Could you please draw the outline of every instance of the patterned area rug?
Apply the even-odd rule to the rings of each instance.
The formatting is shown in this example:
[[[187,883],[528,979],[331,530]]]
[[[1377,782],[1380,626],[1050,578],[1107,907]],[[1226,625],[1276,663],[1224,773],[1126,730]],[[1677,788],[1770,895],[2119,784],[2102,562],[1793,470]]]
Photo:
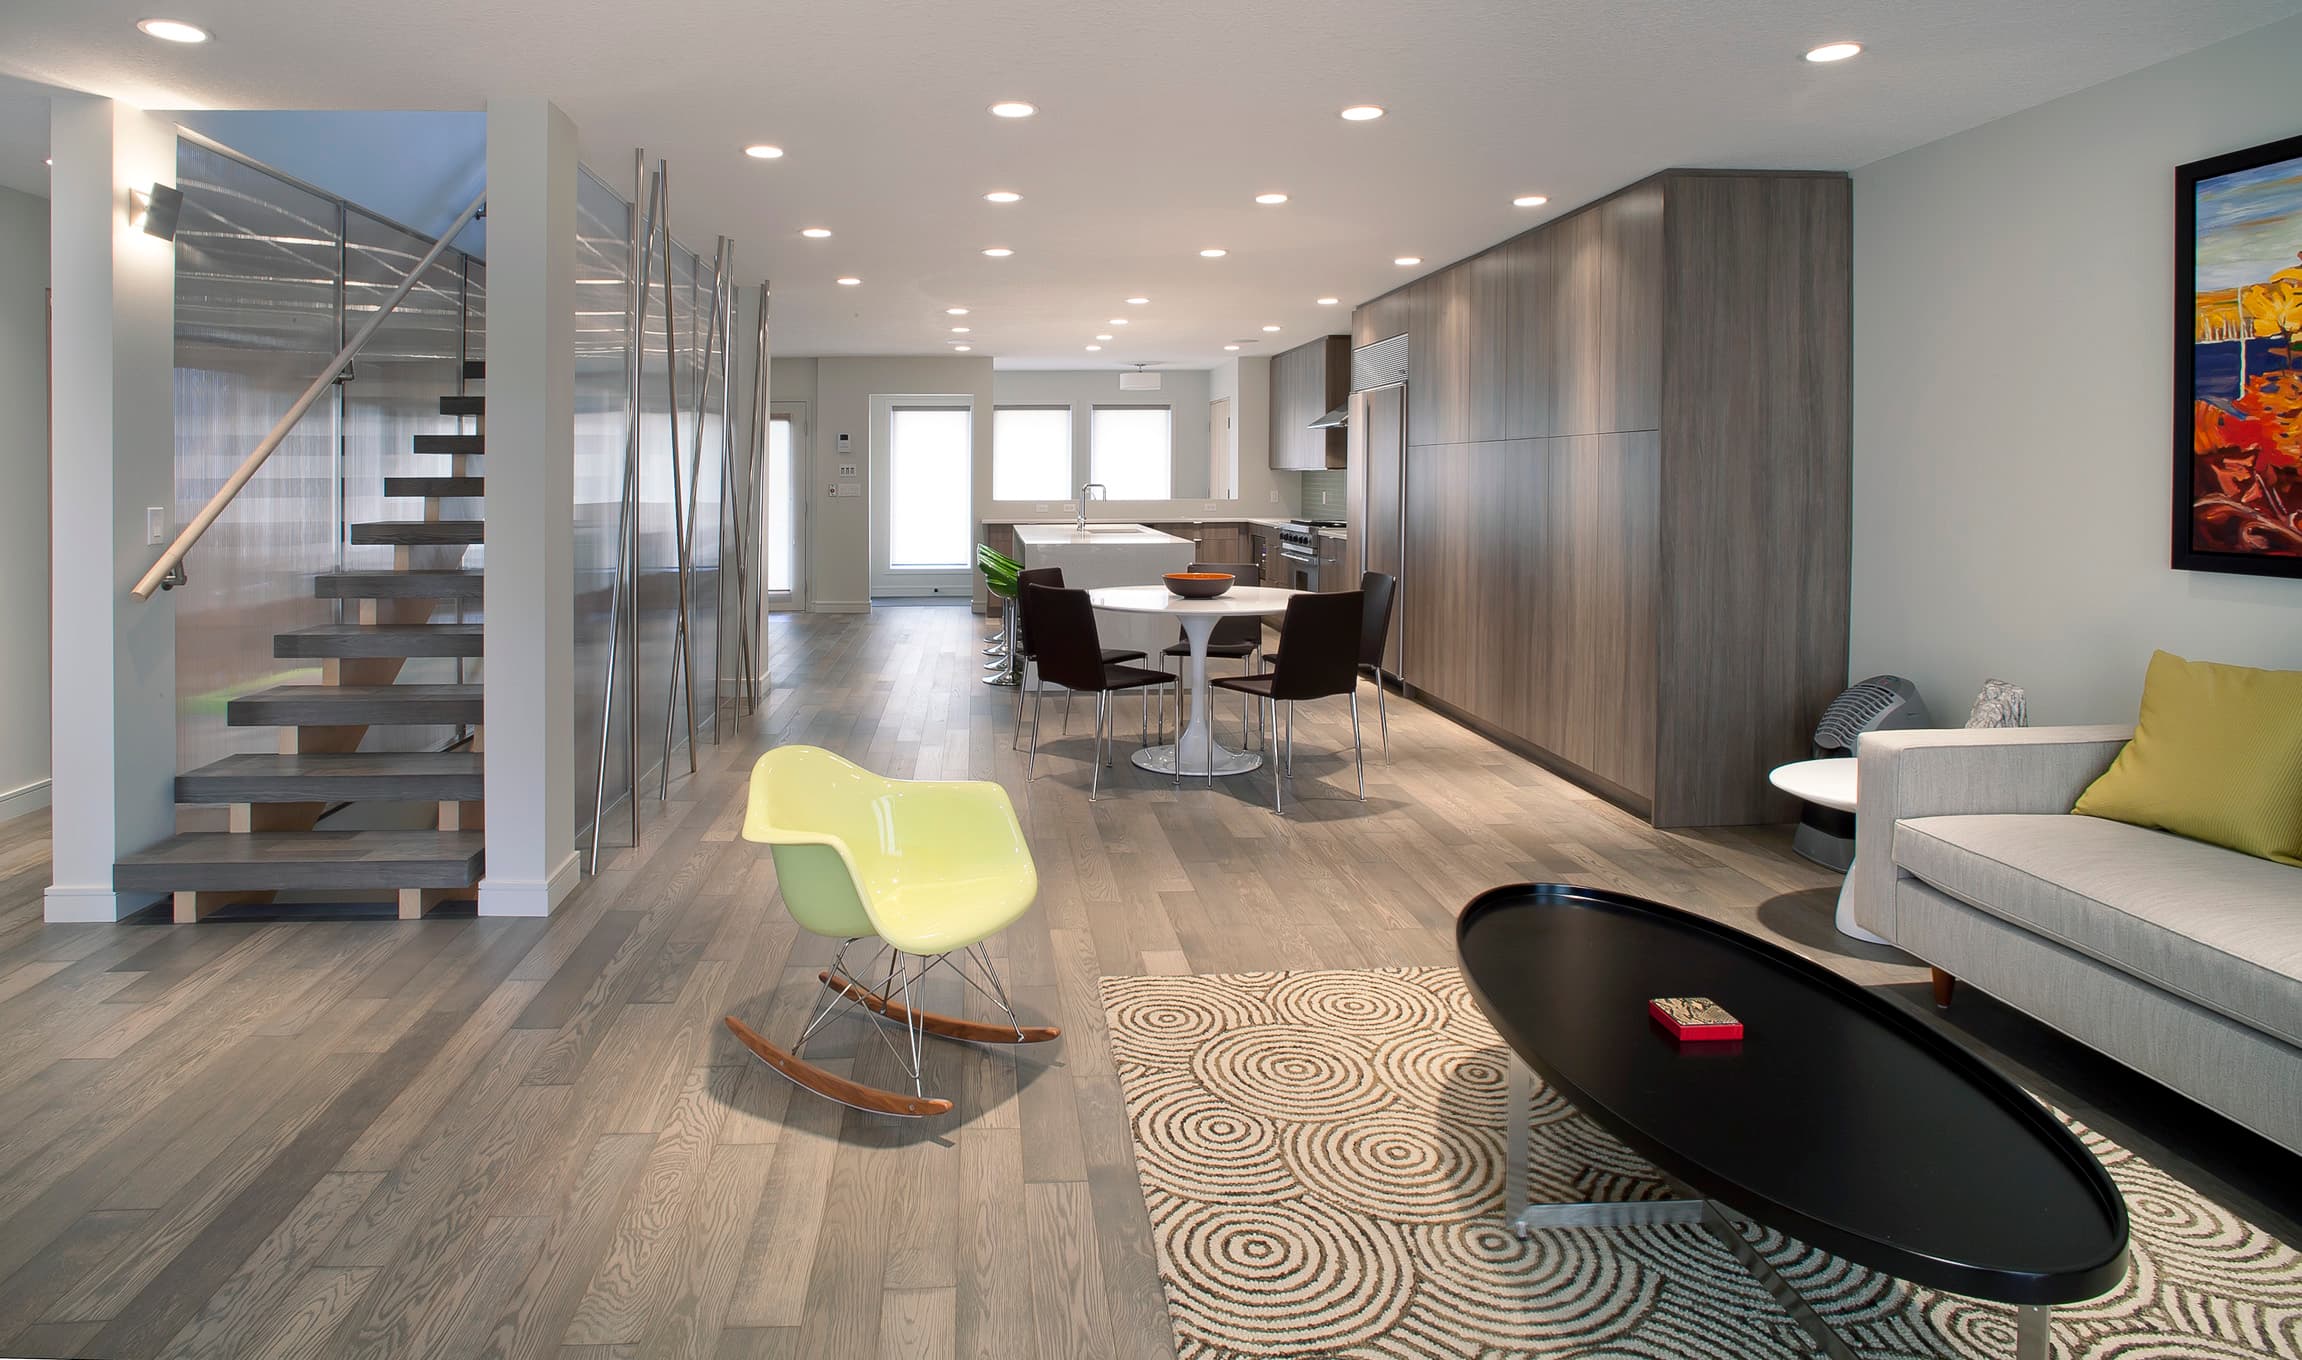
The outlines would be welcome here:
[[[1632,1357],[1735,1360],[1809,1354],[1801,1332],[1723,1246],[1697,1225],[1542,1231],[1523,1243],[1500,1223],[1506,1052],[1451,968],[1101,979],[1179,1355],[1189,1360],[1241,1357]],[[2054,1311],[2055,1354],[2068,1360],[2213,1360],[2302,1355],[2302,1255],[2095,1133],[2072,1125],[2121,1186],[2132,1216],[2131,1270],[2123,1286],[2099,1300]],[[1998,1360],[2013,1353],[2011,1309],[1908,1285],[1770,1233],[1755,1244],[1863,1356]],[[1532,1153],[1534,1198],[1557,1200],[1660,1198],[1669,1193],[1651,1167],[1539,1085]]]

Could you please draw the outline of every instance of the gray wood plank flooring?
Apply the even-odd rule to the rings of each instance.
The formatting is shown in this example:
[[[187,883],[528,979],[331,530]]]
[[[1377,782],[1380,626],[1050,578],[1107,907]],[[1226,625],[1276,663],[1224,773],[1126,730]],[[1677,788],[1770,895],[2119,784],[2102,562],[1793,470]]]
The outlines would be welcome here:
[[[1173,1354],[1095,982],[1099,975],[1448,963],[1454,911],[1481,888],[1532,877],[1590,882],[1659,896],[1777,938],[1926,1013],[1924,970],[1893,952],[1846,944],[1828,928],[1837,879],[1789,855],[1785,828],[1664,834],[1411,703],[1392,703],[1394,762],[1369,764],[1367,803],[1351,799],[1345,709],[1310,705],[1299,717],[1296,795],[1275,818],[1266,774],[1181,790],[1116,760],[1104,803],[1086,802],[1087,721],[1044,741],[1036,783],[1011,748],[1011,694],[978,684],[982,621],[958,608],[894,607],[865,616],[779,617],[770,633],[775,680],[757,722],[702,753],[702,772],[647,808],[641,846],[616,851],[551,921],[298,919],[289,907],[180,927],[145,918],[106,927],[42,925],[46,814],[0,825],[0,1284],[0,1355],[127,1357],[976,1357],[1161,1357]],[[766,743],[817,742],[895,776],[1000,779],[1025,817],[1042,873],[1039,907],[992,945],[1023,1007],[1066,1033],[1044,1053],[930,1046],[930,1088],[959,1102],[953,1117],[925,1125],[876,1120],[799,1092],[728,1041],[718,1019],[732,1012],[786,1043],[804,1021],[830,943],[797,932],[775,899],[772,864],[737,835],[747,766]],[[2040,1090],[2275,1230],[2293,1232],[2295,1167],[1988,1001],[1961,997],[1950,1032],[2007,1056]],[[893,1060],[875,1037],[848,1026],[810,1052],[860,1080],[893,1084]],[[980,1002],[939,976],[925,1005],[981,1016]]]

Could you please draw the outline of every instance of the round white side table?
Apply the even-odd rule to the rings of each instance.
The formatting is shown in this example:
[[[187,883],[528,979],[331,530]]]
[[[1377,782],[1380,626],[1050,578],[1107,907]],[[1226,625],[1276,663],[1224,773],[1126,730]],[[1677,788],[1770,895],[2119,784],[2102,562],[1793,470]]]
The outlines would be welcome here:
[[[1850,813],[1855,812],[1857,788],[1857,760],[1851,757],[1800,761],[1777,767],[1769,773],[1770,782],[1783,792],[1818,805]],[[1835,928],[1842,934],[1868,943],[1891,944],[1886,939],[1856,924],[1850,892],[1854,879],[1853,865],[1849,865],[1834,915]]]

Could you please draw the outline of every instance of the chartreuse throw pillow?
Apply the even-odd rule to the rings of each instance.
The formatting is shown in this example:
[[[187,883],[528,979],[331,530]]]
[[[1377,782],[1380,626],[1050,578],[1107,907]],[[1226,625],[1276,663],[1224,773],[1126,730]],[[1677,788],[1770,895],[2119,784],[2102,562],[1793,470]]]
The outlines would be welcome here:
[[[2109,768],[2080,798],[2073,812],[2171,832],[2286,864],[2302,866],[2302,671],[2273,671],[2186,660],[2160,650],[2149,663],[2136,733]]]

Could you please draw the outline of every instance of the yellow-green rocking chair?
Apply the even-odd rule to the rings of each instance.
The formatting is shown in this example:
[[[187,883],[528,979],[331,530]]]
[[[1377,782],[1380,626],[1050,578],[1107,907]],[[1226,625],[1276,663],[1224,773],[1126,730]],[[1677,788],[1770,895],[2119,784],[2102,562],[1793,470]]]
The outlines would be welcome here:
[[[818,747],[788,746],[769,751],[754,765],[743,836],[771,847],[784,904],[802,929],[842,941],[831,966],[817,976],[830,993],[789,1052],[776,1048],[734,1015],[724,1019],[729,1030],[746,1048],[800,1086],[856,1109],[910,1117],[947,1114],[953,1103],[924,1095],[921,1059],[922,1035],[986,1044],[1037,1043],[1055,1039],[1057,1028],[1021,1026],[983,942],[1024,915],[1037,894],[1036,870],[1010,800],[999,784],[979,781],[906,781],[879,776]],[[864,1086],[801,1058],[807,1040],[838,1012],[841,1002],[903,1027],[909,1050],[895,1052],[913,1080],[911,1095]],[[1008,1016],[1006,1025],[982,1023],[920,1011],[912,1005],[913,988],[945,965]],[[859,941],[877,937],[882,947],[860,975],[847,969],[846,952]]]

